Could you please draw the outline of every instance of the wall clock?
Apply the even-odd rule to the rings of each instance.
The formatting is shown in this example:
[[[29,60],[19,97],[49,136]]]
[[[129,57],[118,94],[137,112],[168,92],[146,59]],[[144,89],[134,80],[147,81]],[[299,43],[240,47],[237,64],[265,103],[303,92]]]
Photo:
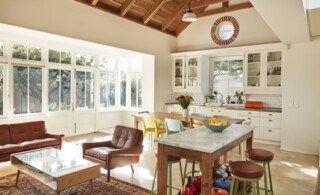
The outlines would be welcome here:
[[[214,42],[219,45],[227,45],[233,42],[237,37],[239,33],[239,24],[237,20],[234,17],[230,16],[223,16],[215,21],[211,29],[211,37]]]

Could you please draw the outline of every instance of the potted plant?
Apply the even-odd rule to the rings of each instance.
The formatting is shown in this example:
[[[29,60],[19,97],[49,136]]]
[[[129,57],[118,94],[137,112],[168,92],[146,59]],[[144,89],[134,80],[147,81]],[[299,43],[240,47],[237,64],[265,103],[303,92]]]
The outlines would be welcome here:
[[[243,92],[244,91],[238,90],[234,93],[236,94],[233,96],[237,98],[237,104],[242,104],[242,96],[244,95]]]
[[[186,95],[180,95],[180,96],[176,98],[176,99],[182,108],[183,110],[183,117],[187,117],[188,115],[188,108],[190,104],[193,100],[192,96]]]

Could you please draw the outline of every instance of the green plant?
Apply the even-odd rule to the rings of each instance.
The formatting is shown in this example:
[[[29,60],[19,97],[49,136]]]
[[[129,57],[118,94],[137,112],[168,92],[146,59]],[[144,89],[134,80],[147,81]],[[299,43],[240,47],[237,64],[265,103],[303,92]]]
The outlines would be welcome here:
[[[186,95],[180,95],[180,96],[176,98],[176,99],[183,109],[187,109],[189,106],[191,102],[192,100],[193,102],[193,100],[192,96]]]
[[[237,99],[241,99],[244,94],[243,95],[243,91],[239,90],[238,89],[235,93],[234,97],[239,98]]]

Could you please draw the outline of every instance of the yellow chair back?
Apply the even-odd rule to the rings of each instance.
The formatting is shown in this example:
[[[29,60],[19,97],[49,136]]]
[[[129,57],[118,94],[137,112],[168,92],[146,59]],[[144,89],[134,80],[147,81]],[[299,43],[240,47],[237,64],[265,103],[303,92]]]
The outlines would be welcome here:
[[[178,111],[172,111],[169,113],[177,115],[182,115],[182,113]]]
[[[231,116],[223,115],[214,115],[211,117],[220,118],[231,118]]]

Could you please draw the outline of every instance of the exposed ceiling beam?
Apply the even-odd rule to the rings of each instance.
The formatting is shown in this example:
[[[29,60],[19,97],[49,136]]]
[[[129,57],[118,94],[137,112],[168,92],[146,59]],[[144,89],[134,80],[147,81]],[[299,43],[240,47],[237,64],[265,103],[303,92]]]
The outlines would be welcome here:
[[[174,10],[170,15],[164,22],[161,27],[161,30],[164,31],[168,28],[173,21],[177,18],[182,10],[188,5],[189,1],[182,1]]]
[[[227,8],[225,7],[229,7],[229,2],[227,1],[228,2],[223,2],[222,7]]]
[[[151,9],[147,12],[143,18],[143,23],[146,24],[149,22],[149,21],[165,3],[169,1],[170,0],[157,0],[157,1]]]
[[[92,3],[90,3],[94,6],[97,5],[97,4],[99,0],[92,0]]]
[[[135,2],[137,0],[126,0],[122,6],[121,5],[120,11],[120,15],[123,16],[128,12],[131,7]]]
[[[201,0],[203,1],[199,1],[192,3],[191,2],[191,7],[192,11],[194,9],[205,7],[206,7],[213,4],[224,3],[228,2],[230,0]],[[188,11],[189,8],[187,6],[187,8],[182,11]]]
[[[192,23],[188,22],[182,22],[177,28],[175,32],[176,36],[177,36],[186,28]],[[208,6],[207,7],[203,7],[199,9],[194,10],[194,13],[197,15],[203,12]]]
[[[227,7],[217,8],[219,9],[210,10],[203,12],[197,15],[198,18],[205,17],[217,14],[230,12],[239,10],[244,9],[251,8],[254,6],[249,2],[245,3],[244,3],[231,6]]]

